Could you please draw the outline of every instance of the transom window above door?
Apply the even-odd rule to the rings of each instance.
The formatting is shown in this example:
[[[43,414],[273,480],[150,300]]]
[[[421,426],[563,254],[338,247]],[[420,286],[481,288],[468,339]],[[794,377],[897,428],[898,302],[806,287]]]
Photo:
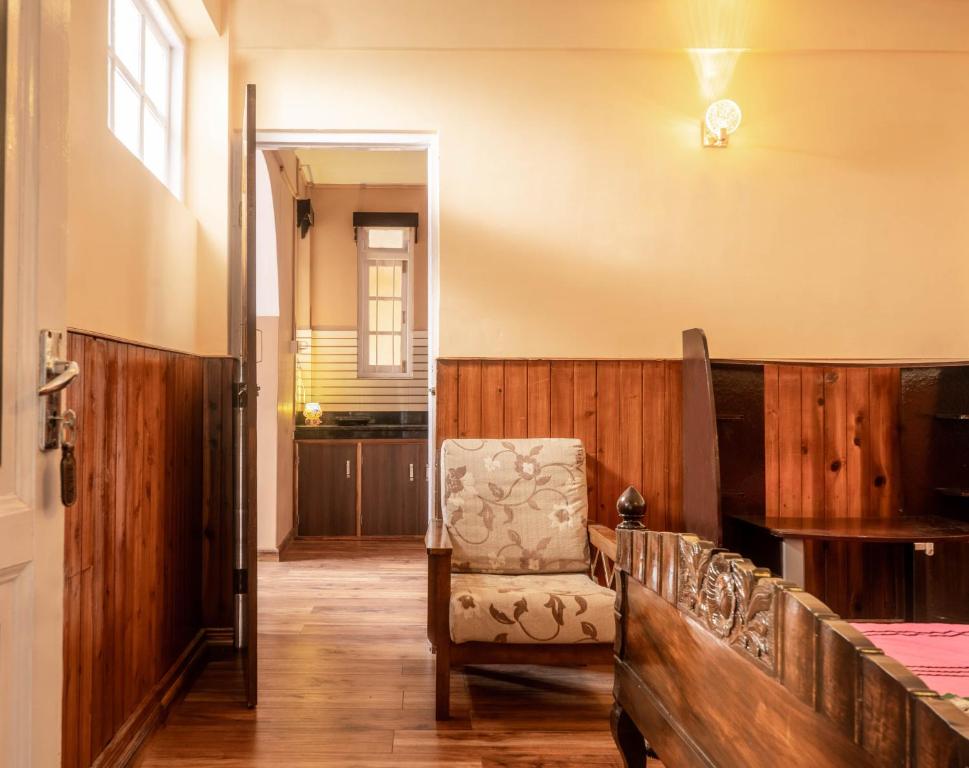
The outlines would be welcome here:
[[[157,0],[109,0],[108,28],[108,125],[117,138],[176,195],[180,194],[182,161],[181,152],[184,46],[181,34]]]
[[[414,229],[409,227],[360,227],[357,232],[359,284],[358,299],[358,374],[360,378],[411,378],[412,342],[410,314],[413,292],[411,277],[413,255]]]

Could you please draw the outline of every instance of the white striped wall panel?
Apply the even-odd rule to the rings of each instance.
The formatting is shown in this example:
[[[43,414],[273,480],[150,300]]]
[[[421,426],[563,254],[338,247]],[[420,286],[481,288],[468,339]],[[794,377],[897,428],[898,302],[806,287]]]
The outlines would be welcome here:
[[[413,332],[412,379],[360,379],[357,374],[357,334],[355,330],[337,329],[299,329],[297,333],[297,407],[301,410],[304,402],[319,402],[325,411],[427,411],[428,363],[427,331],[422,330]]]

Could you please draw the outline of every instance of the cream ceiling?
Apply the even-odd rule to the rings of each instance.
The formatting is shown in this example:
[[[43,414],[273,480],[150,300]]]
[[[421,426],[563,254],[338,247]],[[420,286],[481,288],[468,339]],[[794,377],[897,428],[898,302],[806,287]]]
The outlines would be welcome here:
[[[315,184],[426,184],[426,153],[422,151],[354,149],[300,149],[295,151],[301,165],[308,166],[308,173],[304,173],[304,178]]]

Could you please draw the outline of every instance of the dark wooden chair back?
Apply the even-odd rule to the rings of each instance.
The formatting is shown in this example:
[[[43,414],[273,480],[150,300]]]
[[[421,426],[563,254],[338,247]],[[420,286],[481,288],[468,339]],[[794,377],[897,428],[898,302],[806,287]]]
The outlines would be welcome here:
[[[723,541],[717,423],[711,365],[706,337],[702,329],[691,329],[683,332],[683,363],[682,368],[683,396],[683,520],[685,529],[719,544]]]

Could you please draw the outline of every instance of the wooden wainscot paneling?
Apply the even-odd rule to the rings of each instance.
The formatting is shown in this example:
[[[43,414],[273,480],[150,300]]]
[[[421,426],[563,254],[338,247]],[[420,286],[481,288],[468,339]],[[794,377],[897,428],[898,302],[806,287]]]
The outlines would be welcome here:
[[[68,405],[77,412],[78,503],[66,510],[63,723],[63,766],[123,765],[160,716],[162,701],[186,676],[205,648],[205,623],[229,624],[227,587],[222,574],[231,575],[225,552],[216,553],[211,542],[227,543],[227,460],[224,422],[212,432],[214,423],[224,418],[225,363],[74,332],[69,334],[70,357],[80,362],[81,377],[68,391]]]
[[[969,519],[969,365],[904,368],[901,375],[900,411],[902,452],[902,485],[905,510],[915,513],[939,513],[958,519]],[[934,546],[932,556],[922,550],[915,553],[914,615],[917,621],[969,623],[969,543],[939,543]]]
[[[900,367],[877,367],[768,364],[764,366],[764,440],[766,476],[766,512],[768,516],[828,518],[891,517],[902,514],[899,404]],[[820,596],[843,616],[883,618],[905,616],[905,546],[807,542],[805,546],[806,589]]]
[[[647,523],[654,530],[680,530],[682,503],[682,467],[680,429],[681,378],[679,361],[638,361],[446,359],[437,361],[437,448],[445,438],[502,437],[575,437],[582,440],[587,454],[590,520],[612,526],[617,523],[616,500],[629,484],[640,486],[647,501]]]
[[[230,628],[233,622],[232,613],[233,588],[232,584],[233,496],[233,419],[232,400],[233,372],[236,361],[230,358],[205,358],[203,362],[203,486],[202,505],[203,521],[202,564],[202,601],[203,625],[207,628]]]
[[[769,363],[713,361],[712,371],[720,461],[721,501],[723,513],[806,518],[883,518],[936,512],[960,518],[968,507],[969,489],[962,488],[969,461],[969,365],[907,369],[892,365]],[[627,484],[640,487],[647,502],[647,526],[653,530],[683,531],[682,364],[678,361],[444,359],[437,364],[437,447],[445,438],[554,436],[579,437],[586,447],[590,519],[608,525],[616,525],[615,502]],[[899,618],[910,614],[913,599],[917,618],[943,620],[963,616],[966,590],[951,585],[962,572],[964,544],[938,545],[936,560],[917,553],[914,595],[910,580],[911,560],[907,545],[805,542],[806,588],[847,618]],[[727,543],[779,570],[780,566],[755,542],[744,539]]]

